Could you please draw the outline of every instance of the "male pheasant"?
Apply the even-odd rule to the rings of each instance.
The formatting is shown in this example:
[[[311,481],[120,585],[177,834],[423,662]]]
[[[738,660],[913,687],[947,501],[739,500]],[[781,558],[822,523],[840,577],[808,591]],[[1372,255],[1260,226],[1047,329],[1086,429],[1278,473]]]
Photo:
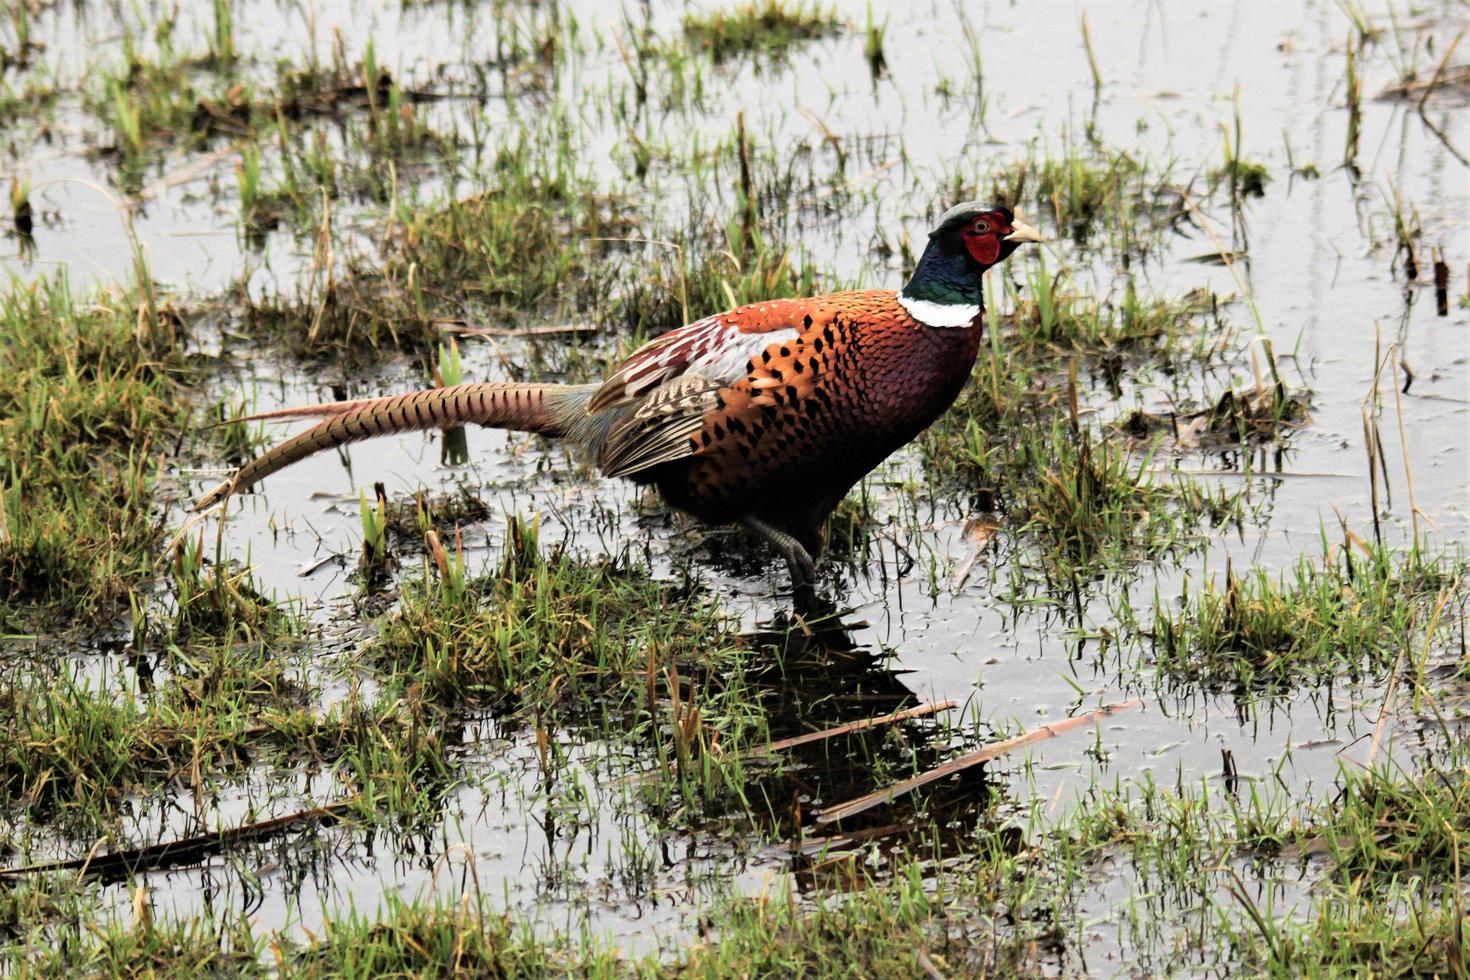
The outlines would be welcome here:
[[[934,421],[957,397],[973,367],[983,331],[981,275],[1024,242],[1040,242],[1038,232],[1004,207],[966,201],[942,215],[911,278],[901,291],[869,290],[754,303],[699,320],[658,337],[627,357],[612,376],[600,384],[470,383],[383,398],[316,405],[263,414],[265,418],[326,417],[324,421],[257,457],[199,500],[192,509],[204,512],[234,493],[311,454],[347,443],[392,433],[469,424],[532,432],[571,440],[605,473],[656,486],[669,504],[711,524],[740,522],[767,540],[786,559],[797,595],[809,592],[828,514],[863,476]]]

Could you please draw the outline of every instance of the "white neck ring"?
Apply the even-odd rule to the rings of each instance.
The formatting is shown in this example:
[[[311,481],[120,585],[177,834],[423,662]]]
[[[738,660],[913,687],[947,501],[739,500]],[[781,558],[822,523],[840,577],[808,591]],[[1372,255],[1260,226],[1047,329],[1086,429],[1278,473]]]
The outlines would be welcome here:
[[[977,304],[945,304],[932,301],[912,298],[900,292],[898,296],[898,301],[914,319],[928,326],[938,328],[962,328],[971,326],[981,312],[981,307]]]

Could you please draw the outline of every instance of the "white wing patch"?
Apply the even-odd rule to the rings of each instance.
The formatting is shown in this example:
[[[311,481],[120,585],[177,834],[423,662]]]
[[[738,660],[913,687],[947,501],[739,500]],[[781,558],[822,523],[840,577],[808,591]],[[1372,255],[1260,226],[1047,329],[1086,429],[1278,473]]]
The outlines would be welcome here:
[[[799,336],[799,330],[793,326],[769,331],[744,333],[717,314],[686,326],[656,339],[629,357],[620,370],[606,381],[591,405],[594,411],[640,398],[688,370],[722,385],[734,383],[745,376],[747,363],[771,345],[788,342]]]
[[[703,351],[689,364],[689,371],[727,385],[732,384],[746,377],[748,364],[771,345],[791,342],[799,337],[800,331],[793,327],[757,333],[742,333],[738,331],[727,331],[720,344]]]

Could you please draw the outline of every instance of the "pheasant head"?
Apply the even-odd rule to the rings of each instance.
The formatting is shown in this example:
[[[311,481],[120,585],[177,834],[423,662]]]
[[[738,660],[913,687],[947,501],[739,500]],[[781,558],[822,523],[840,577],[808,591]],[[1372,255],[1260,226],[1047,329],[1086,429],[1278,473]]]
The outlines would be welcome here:
[[[944,214],[930,234],[928,244],[909,281],[900,293],[899,300],[916,320],[933,327],[962,327],[971,325],[982,310],[981,276],[986,269],[1003,261],[1022,243],[1043,241],[1035,228],[1016,218],[1009,208],[972,201],[956,205]]]

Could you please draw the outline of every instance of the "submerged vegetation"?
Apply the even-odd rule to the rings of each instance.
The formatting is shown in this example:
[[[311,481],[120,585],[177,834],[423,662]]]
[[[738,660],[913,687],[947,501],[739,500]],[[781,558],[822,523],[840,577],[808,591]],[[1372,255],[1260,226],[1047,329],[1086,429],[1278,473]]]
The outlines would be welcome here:
[[[1146,107],[1112,118],[1125,82],[1110,57],[1136,40],[1084,19],[1073,37],[1085,84],[1060,103],[996,69],[1068,50],[1067,31],[1020,5],[972,22],[963,4],[917,21],[874,3],[860,32],[821,3],[722,0],[688,13],[654,5],[386,3],[325,17],[270,0],[221,0],[167,11],[24,2],[0,15],[0,104],[10,167],[0,319],[0,972],[17,974],[891,976],[1090,972],[1465,975],[1469,793],[1464,512],[1434,446],[1462,420],[1461,363],[1433,363],[1446,331],[1454,254],[1441,209],[1407,168],[1378,193],[1360,134],[1402,141],[1440,185],[1464,130],[1439,108],[1462,85],[1436,14],[1373,19],[1359,9],[1271,60],[1346,58],[1347,82],[1310,95],[1348,142],[1325,148],[1291,131],[1283,160],[1246,109],[1261,91],[1171,90],[1139,54]],[[451,430],[372,454],[268,482],[230,518],[170,540],[194,491],[280,434],[240,417],[258,409],[485,378],[587,381],[664,329],[746,302],[902,282],[933,214],[971,196],[1015,207],[1052,240],[986,274],[986,332],[970,381],[947,416],[853,492],[834,516],[822,586],[846,608],[792,616],[768,549],[740,531],[693,529],[624,485],[600,484],[536,438]],[[1373,71],[1395,78],[1380,105],[1362,98]]]
[[[1465,779],[1401,778],[1374,769],[1346,776],[1343,794],[1334,804],[1301,809],[1269,789],[1242,799],[1204,786],[1171,791],[1147,781],[1136,791],[1102,790],[1076,815],[1046,833],[983,836],[970,842],[971,854],[931,876],[912,871],[881,880],[857,863],[846,864],[846,893],[812,905],[785,890],[722,898],[711,910],[709,940],[692,944],[667,962],[621,951],[593,934],[549,932],[504,915],[474,883],[460,893],[409,900],[390,892],[376,909],[355,905],[304,942],[263,935],[246,917],[217,921],[149,915],[150,896],[140,888],[131,922],[115,921],[76,937],[53,924],[79,907],[83,896],[69,880],[8,891],[0,915],[24,940],[26,966],[39,971],[85,963],[101,972],[129,972],[210,963],[240,975],[326,976],[499,970],[518,975],[563,974],[719,977],[737,973],[827,976],[1031,971],[1047,964],[1083,969],[1087,951],[1063,939],[1078,922],[1074,881],[1082,869],[1099,860],[1127,861],[1138,881],[1119,909],[1118,935],[1158,940],[1169,928],[1153,915],[1161,896],[1170,896],[1191,908],[1176,946],[1145,965],[1306,975],[1362,971],[1452,975],[1470,965],[1464,938],[1461,870],[1469,856]],[[1302,916],[1270,869],[1275,862],[1304,877],[1314,911]]]

